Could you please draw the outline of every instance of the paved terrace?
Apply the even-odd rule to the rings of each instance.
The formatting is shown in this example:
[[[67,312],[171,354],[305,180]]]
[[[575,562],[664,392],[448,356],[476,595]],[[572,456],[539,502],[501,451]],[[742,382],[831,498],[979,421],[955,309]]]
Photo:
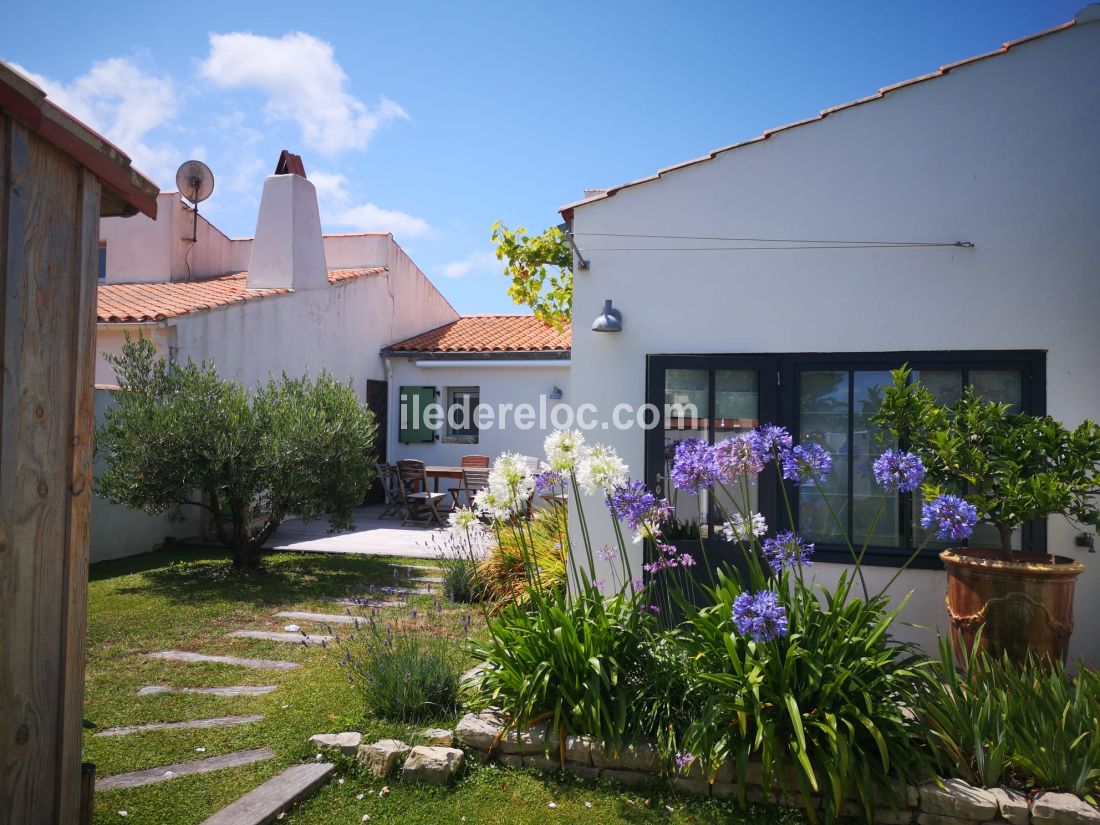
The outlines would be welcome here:
[[[436,559],[449,552],[444,542],[446,531],[437,527],[427,527],[411,524],[402,528],[400,518],[378,519],[383,505],[372,505],[355,510],[353,517],[356,529],[331,533],[326,519],[322,518],[306,523],[296,519],[286,519],[267,543],[267,548],[300,552],[337,553]]]

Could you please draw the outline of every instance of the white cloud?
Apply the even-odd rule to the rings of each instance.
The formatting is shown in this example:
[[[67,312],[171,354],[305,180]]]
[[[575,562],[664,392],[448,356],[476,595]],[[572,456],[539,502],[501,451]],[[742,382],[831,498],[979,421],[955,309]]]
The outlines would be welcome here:
[[[390,232],[402,238],[410,238],[429,234],[432,230],[430,225],[423,219],[401,211],[385,209],[371,203],[354,204],[352,196],[348,189],[348,180],[343,174],[323,171],[307,171],[309,179],[317,189],[320,208],[328,223],[355,231],[375,231]]]
[[[165,143],[152,144],[148,139],[149,133],[174,119],[180,108],[179,95],[171,76],[156,76],[145,71],[131,59],[116,57],[94,63],[89,71],[68,84],[31,72],[19,65],[14,67],[45,90],[51,101],[104,135],[131,157],[136,167],[162,184],[172,185],[175,169],[181,159],[177,148]]]
[[[485,269],[498,262],[494,252],[474,252],[460,260],[450,262],[443,265],[440,270],[445,277],[452,278],[459,278],[468,274],[472,271]]]
[[[327,153],[350,149],[365,149],[378,128],[396,119],[408,119],[405,109],[383,96],[376,107],[370,108],[348,92],[349,78],[335,59],[332,45],[303,32],[293,32],[277,38],[237,32],[210,35],[210,53],[200,66],[200,74],[222,88],[256,88],[266,95],[265,111],[274,119],[295,121],[301,129],[305,141],[312,147]]]

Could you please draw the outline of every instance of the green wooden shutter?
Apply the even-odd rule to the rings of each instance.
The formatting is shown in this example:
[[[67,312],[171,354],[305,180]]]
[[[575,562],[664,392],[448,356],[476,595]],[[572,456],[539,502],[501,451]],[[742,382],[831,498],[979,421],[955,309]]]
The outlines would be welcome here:
[[[425,419],[428,408],[435,400],[435,387],[414,386],[400,388],[399,433],[399,442],[405,444],[434,442],[435,431],[428,427]]]

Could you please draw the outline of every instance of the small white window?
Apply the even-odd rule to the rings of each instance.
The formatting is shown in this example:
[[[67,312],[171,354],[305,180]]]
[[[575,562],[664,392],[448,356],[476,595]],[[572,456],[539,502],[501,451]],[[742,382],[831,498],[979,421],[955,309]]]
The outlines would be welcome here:
[[[477,413],[480,397],[479,387],[449,387],[446,391],[446,405],[445,442],[477,444],[479,435]]]

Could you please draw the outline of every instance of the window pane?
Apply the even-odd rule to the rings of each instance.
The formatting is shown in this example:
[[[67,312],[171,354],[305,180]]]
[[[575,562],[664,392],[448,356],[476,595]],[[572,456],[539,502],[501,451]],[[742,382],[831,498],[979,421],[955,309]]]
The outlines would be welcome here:
[[[758,372],[754,370],[716,370],[715,375],[715,394],[714,439],[716,443],[758,426],[759,406]],[[748,501],[744,501],[740,489],[730,489],[730,494],[735,496],[737,507],[755,512],[759,509],[757,488],[755,484],[748,489]],[[723,498],[722,505],[727,506],[728,502]]]
[[[676,490],[668,480],[676,444],[680,440],[695,438],[709,439],[709,370],[670,369],[665,372],[664,426],[665,460],[661,475],[664,494],[669,497],[678,519],[700,523],[705,527],[706,518],[700,516],[706,513],[709,502],[705,491],[697,496],[684,491]]]
[[[1011,404],[1013,413],[1019,412],[1022,407],[1022,376],[1019,370],[971,370],[969,376],[970,382],[977,396],[989,401]]]
[[[962,370],[914,370],[911,375],[911,381],[918,381],[930,390],[939,404],[953,404],[961,398],[962,386]]]
[[[881,407],[884,387],[891,385],[891,377],[888,371],[855,371],[854,378],[853,446],[851,460],[853,499],[853,543],[861,547],[873,525],[872,545],[894,547],[900,545],[898,498],[897,493],[892,493],[883,501],[883,490],[874,479],[873,462],[886,449],[896,446],[894,439],[884,439],[882,431],[869,420]]]
[[[448,437],[460,437],[476,439],[479,434],[476,414],[479,401],[479,388],[452,388],[448,389],[447,433]]]
[[[848,474],[849,376],[847,371],[802,371],[800,379],[799,418],[800,426],[799,441],[816,441],[832,454],[833,462],[832,469],[820,493],[816,484],[799,486],[799,529],[804,536],[813,541],[843,542],[845,531],[836,522],[822,497],[823,492],[841,525],[846,525],[848,514]]]

